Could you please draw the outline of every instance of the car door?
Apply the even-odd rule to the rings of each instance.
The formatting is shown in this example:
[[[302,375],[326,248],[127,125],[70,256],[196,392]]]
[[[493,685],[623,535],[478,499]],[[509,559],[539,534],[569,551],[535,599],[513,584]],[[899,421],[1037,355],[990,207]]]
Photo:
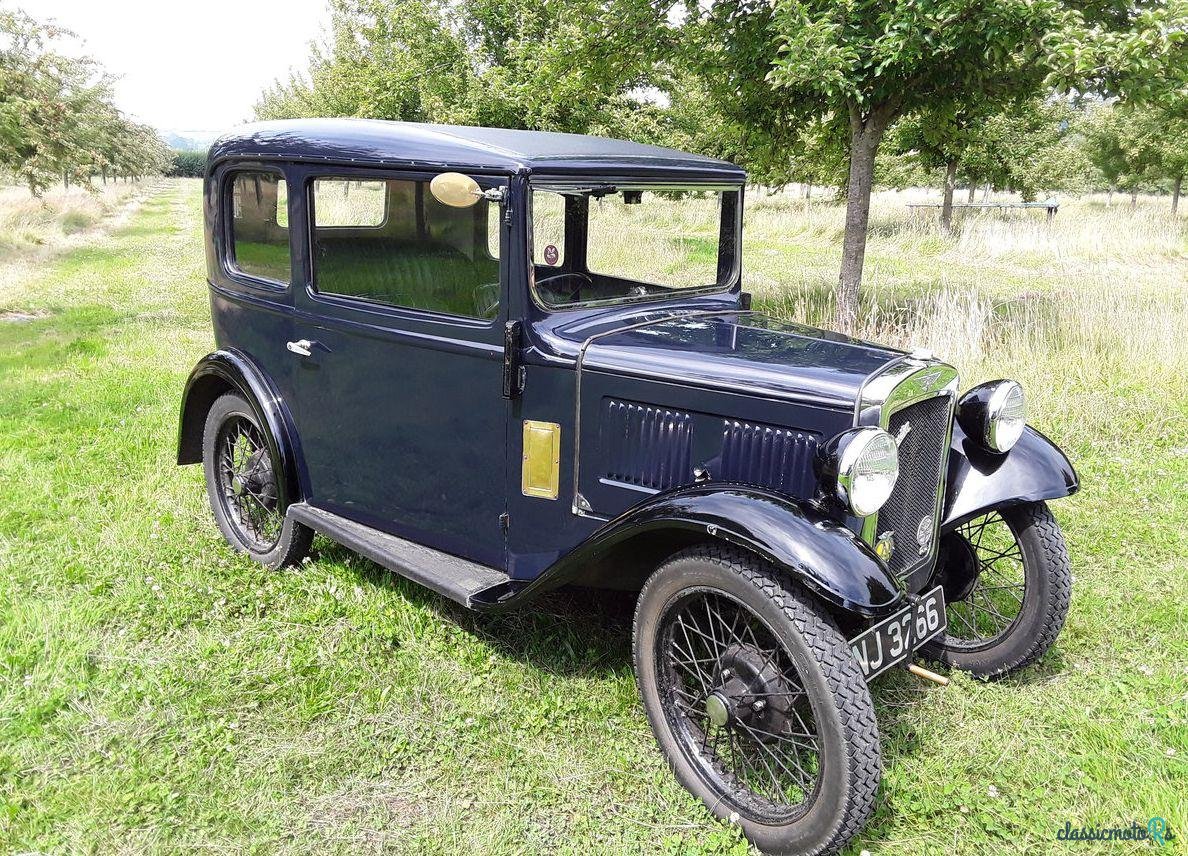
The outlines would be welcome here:
[[[316,506],[452,554],[503,569],[505,562],[503,523],[508,405],[502,394],[502,338],[507,302],[506,266],[498,260],[506,240],[498,201],[478,199],[472,207],[452,208],[436,201],[429,188],[433,172],[368,172],[309,168],[302,173],[302,222],[309,235],[300,251],[308,285],[297,297],[292,410],[307,470],[309,499]],[[477,177],[485,188],[506,185],[507,178]]]

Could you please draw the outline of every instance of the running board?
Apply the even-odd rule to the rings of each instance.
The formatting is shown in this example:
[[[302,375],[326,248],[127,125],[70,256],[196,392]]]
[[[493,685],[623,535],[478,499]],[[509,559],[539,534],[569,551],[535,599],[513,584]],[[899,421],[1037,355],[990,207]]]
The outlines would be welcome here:
[[[515,595],[524,584],[511,580],[505,573],[398,537],[302,502],[288,506],[287,515],[390,570],[470,608],[481,609],[496,608]]]

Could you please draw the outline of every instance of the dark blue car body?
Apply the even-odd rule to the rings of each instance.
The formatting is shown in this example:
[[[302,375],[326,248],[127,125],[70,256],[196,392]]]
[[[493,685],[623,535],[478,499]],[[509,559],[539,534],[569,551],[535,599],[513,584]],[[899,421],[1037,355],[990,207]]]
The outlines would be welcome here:
[[[182,403],[179,463],[198,462],[204,413],[218,394],[234,388],[251,401],[284,463],[283,501],[429,548],[422,580],[433,584],[433,556],[454,557],[492,571],[496,586],[438,589],[475,608],[506,609],[563,583],[635,589],[663,557],[699,539],[722,539],[754,551],[792,573],[838,612],[861,622],[885,614],[930,583],[939,536],[985,509],[1066,495],[1078,486],[1066,456],[1032,428],[1007,455],[988,455],[953,425],[956,374],[938,361],[751,313],[737,262],[725,289],[562,310],[544,307],[531,294],[529,187],[541,180],[739,188],[739,201],[722,233],[741,245],[743,171],[730,163],[649,146],[573,135],[351,120],[304,120],[253,125],[221,139],[211,150],[204,194],[208,277],[216,350],[194,369]],[[315,177],[429,179],[445,171],[463,171],[486,189],[503,188],[499,222],[503,247],[497,313],[482,320],[321,295],[314,286],[308,187]],[[849,516],[823,497],[818,461],[826,441],[857,424],[894,425],[895,414],[883,405],[914,383],[919,394],[898,399],[918,426],[920,448],[900,464],[908,473],[892,502],[932,517],[931,540],[898,564],[874,554],[878,525]],[[245,167],[277,173],[288,186],[291,274],[287,286],[244,276],[228,263],[225,178]],[[559,426],[558,496],[545,498],[522,491],[525,420]],[[313,343],[310,356],[297,356],[287,345],[299,339]]]

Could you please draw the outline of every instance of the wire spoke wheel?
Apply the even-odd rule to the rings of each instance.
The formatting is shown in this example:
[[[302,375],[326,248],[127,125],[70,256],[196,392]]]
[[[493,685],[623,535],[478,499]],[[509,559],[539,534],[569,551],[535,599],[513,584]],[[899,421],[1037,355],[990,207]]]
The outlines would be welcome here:
[[[228,520],[245,546],[256,551],[265,552],[273,548],[280,538],[284,520],[279,504],[276,478],[270,453],[263,433],[253,421],[239,414],[232,414],[219,427],[215,442],[217,491]]]
[[[1009,633],[1019,619],[1027,594],[1027,579],[1022,548],[1012,527],[997,511],[964,524],[956,532],[973,576],[961,598],[947,604],[949,621],[945,641],[951,648],[980,647],[997,640]]]
[[[677,600],[662,618],[657,655],[657,672],[664,711],[683,751],[717,794],[750,816],[772,822],[787,821],[806,811],[818,789],[821,773],[820,740],[810,700],[788,651],[765,622],[744,604],[724,592],[712,589],[693,589]]]

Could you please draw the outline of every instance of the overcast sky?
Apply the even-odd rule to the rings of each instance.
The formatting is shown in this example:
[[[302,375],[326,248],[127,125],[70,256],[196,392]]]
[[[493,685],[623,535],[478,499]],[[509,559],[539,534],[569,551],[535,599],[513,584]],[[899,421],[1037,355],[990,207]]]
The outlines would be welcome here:
[[[213,133],[251,118],[252,107],[262,90],[275,79],[287,77],[290,68],[305,69],[309,42],[321,37],[329,17],[324,0],[203,0],[181,3],[158,0],[17,0],[16,4],[38,19],[52,18],[78,35],[84,44],[67,46],[69,53],[87,53],[120,78],[116,85],[116,104],[128,114],[163,131]]]

